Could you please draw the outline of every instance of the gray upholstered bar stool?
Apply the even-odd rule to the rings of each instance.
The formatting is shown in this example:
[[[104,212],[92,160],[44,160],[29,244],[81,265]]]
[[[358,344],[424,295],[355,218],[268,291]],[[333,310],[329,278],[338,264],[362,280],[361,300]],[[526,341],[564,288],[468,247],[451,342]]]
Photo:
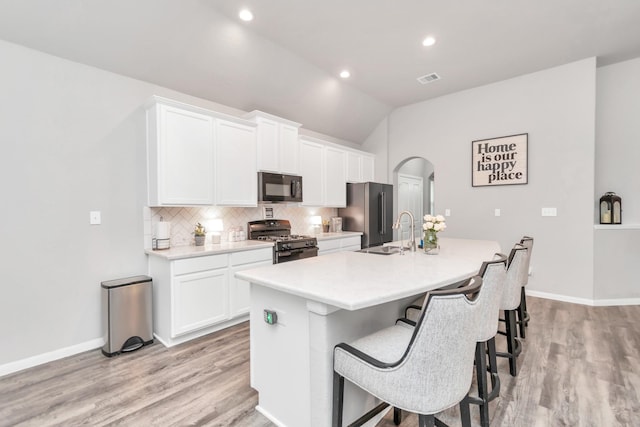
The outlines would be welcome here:
[[[526,330],[530,317],[527,308],[525,287],[526,287],[528,283],[529,269],[534,239],[528,236],[524,236],[519,243],[527,249],[527,257],[524,268],[522,272],[522,283],[520,304],[517,310],[517,323],[519,327],[520,337],[524,339],[526,336]]]
[[[479,274],[483,280],[482,291],[478,297],[478,305],[484,308],[478,317],[478,331],[476,347],[475,360],[478,396],[468,396],[468,402],[479,405],[481,426],[488,427],[490,423],[489,416],[489,402],[499,396],[500,384],[497,367],[495,339],[498,329],[500,308],[506,276],[506,270],[507,256],[502,254],[496,254],[495,260],[484,262],[481,267]],[[404,311],[407,319],[414,322],[419,318],[420,312],[415,305],[411,305]],[[491,392],[488,391],[487,372],[490,373],[492,387]],[[487,352],[489,356],[489,367],[487,367]]]
[[[463,426],[470,426],[469,408],[465,398],[469,390],[472,379],[475,338],[477,332],[478,300],[474,296],[481,292],[482,279],[477,275],[465,285],[457,289],[427,293],[424,309],[415,328],[398,325],[387,328],[357,340],[349,344],[343,343],[337,345],[334,350],[333,406],[333,427],[341,427],[343,419],[344,383],[346,379],[384,402],[361,417],[349,426],[360,426],[390,405],[418,414],[419,427],[435,426],[435,414],[459,403],[463,417]],[[438,420],[438,426],[445,424]]]
[[[526,263],[527,253],[527,249],[521,245],[516,244],[509,254],[506,277],[505,281],[502,301],[499,309],[504,311],[504,316],[505,326],[505,332],[498,332],[506,336],[507,342],[507,352],[497,352],[496,355],[500,357],[505,357],[509,358],[510,374],[517,377],[517,358],[521,351],[521,344],[517,337],[517,327],[515,315],[520,303],[522,272]]]

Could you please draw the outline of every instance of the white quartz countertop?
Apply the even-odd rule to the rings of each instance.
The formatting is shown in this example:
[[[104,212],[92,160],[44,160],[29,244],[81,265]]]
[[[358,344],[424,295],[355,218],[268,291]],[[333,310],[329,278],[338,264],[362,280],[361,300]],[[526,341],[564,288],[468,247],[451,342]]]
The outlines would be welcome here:
[[[334,232],[320,233],[313,236],[319,241],[328,240],[332,240],[351,237],[361,236],[364,233],[360,232],[342,231],[344,232]]]
[[[147,254],[164,258],[169,260],[173,260],[213,255],[251,250],[263,248],[272,248],[275,243],[255,240],[246,240],[234,242],[222,242],[219,244],[209,244],[202,246],[179,246],[164,250],[144,250]]]
[[[439,238],[441,250],[439,255],[427,255],[420,251],[389,255],[370,254],[357,252],[342,252],[238,272],[235,276],[247,281],[311,300],[348,310],[356,310],[392,301],[442,287],[465,279],[477,273],[483,261],[490,260],[500,249],[498,242],[489,241],[446,238]]]

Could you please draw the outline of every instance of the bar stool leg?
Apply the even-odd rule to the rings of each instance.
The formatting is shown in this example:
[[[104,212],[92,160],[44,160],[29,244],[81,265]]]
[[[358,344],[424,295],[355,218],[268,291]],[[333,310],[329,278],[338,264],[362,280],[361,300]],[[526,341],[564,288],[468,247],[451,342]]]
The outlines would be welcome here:
[[[344,377],[335,372],[333,374],[333,392],[332,425],[334,427],[342,427],[343,410],[344,390]]]
[[[507,344],[510,370],[510,374],[514,377],[517,376],[517,357],[516,353],[517,345],[515,336],[516,332],[515,310],[505,310]]]
[[[526,338],[527,317],[526,302],[525,288],[523,286],[521,289],[521,299],[520,304],[517,310],[518,317],[519,331],[520,337],[524,339]]]
[[[489,421],[488,395],[487,378],[486,350],[484,342],[478,342],[476,345],[476,353],[475,357],[476,363],[476,372],[478,393],[478,397],[480,401],[479,405],[480,419],[482,427],[489,427]]]
[[[400,408],[394,407],[394,411],[393,420],[395,425],[397,426],[401,424],[402,420],[402,412]]]

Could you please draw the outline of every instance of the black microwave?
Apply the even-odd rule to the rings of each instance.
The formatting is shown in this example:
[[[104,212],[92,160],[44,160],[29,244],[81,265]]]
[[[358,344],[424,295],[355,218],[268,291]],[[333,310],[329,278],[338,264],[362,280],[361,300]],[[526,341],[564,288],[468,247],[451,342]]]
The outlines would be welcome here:
[[[302,192],[302,176],[277,174],[265,172],[258,172],[258,203],[294,203],[303,201]]]

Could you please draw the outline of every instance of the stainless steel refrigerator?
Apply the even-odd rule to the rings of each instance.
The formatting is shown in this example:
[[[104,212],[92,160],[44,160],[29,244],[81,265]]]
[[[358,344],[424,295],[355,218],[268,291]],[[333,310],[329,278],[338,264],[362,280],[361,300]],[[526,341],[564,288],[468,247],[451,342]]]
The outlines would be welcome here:
[[[382,245],[384,243],[392,241],[393,235],[392,225],[393,221],[393,186],[389,184],[368,182],[364,183],[347,183],[347,207],[338,209],[338,216],[342,217],[343,230],[363,232],[362,241],[362,248]]]

